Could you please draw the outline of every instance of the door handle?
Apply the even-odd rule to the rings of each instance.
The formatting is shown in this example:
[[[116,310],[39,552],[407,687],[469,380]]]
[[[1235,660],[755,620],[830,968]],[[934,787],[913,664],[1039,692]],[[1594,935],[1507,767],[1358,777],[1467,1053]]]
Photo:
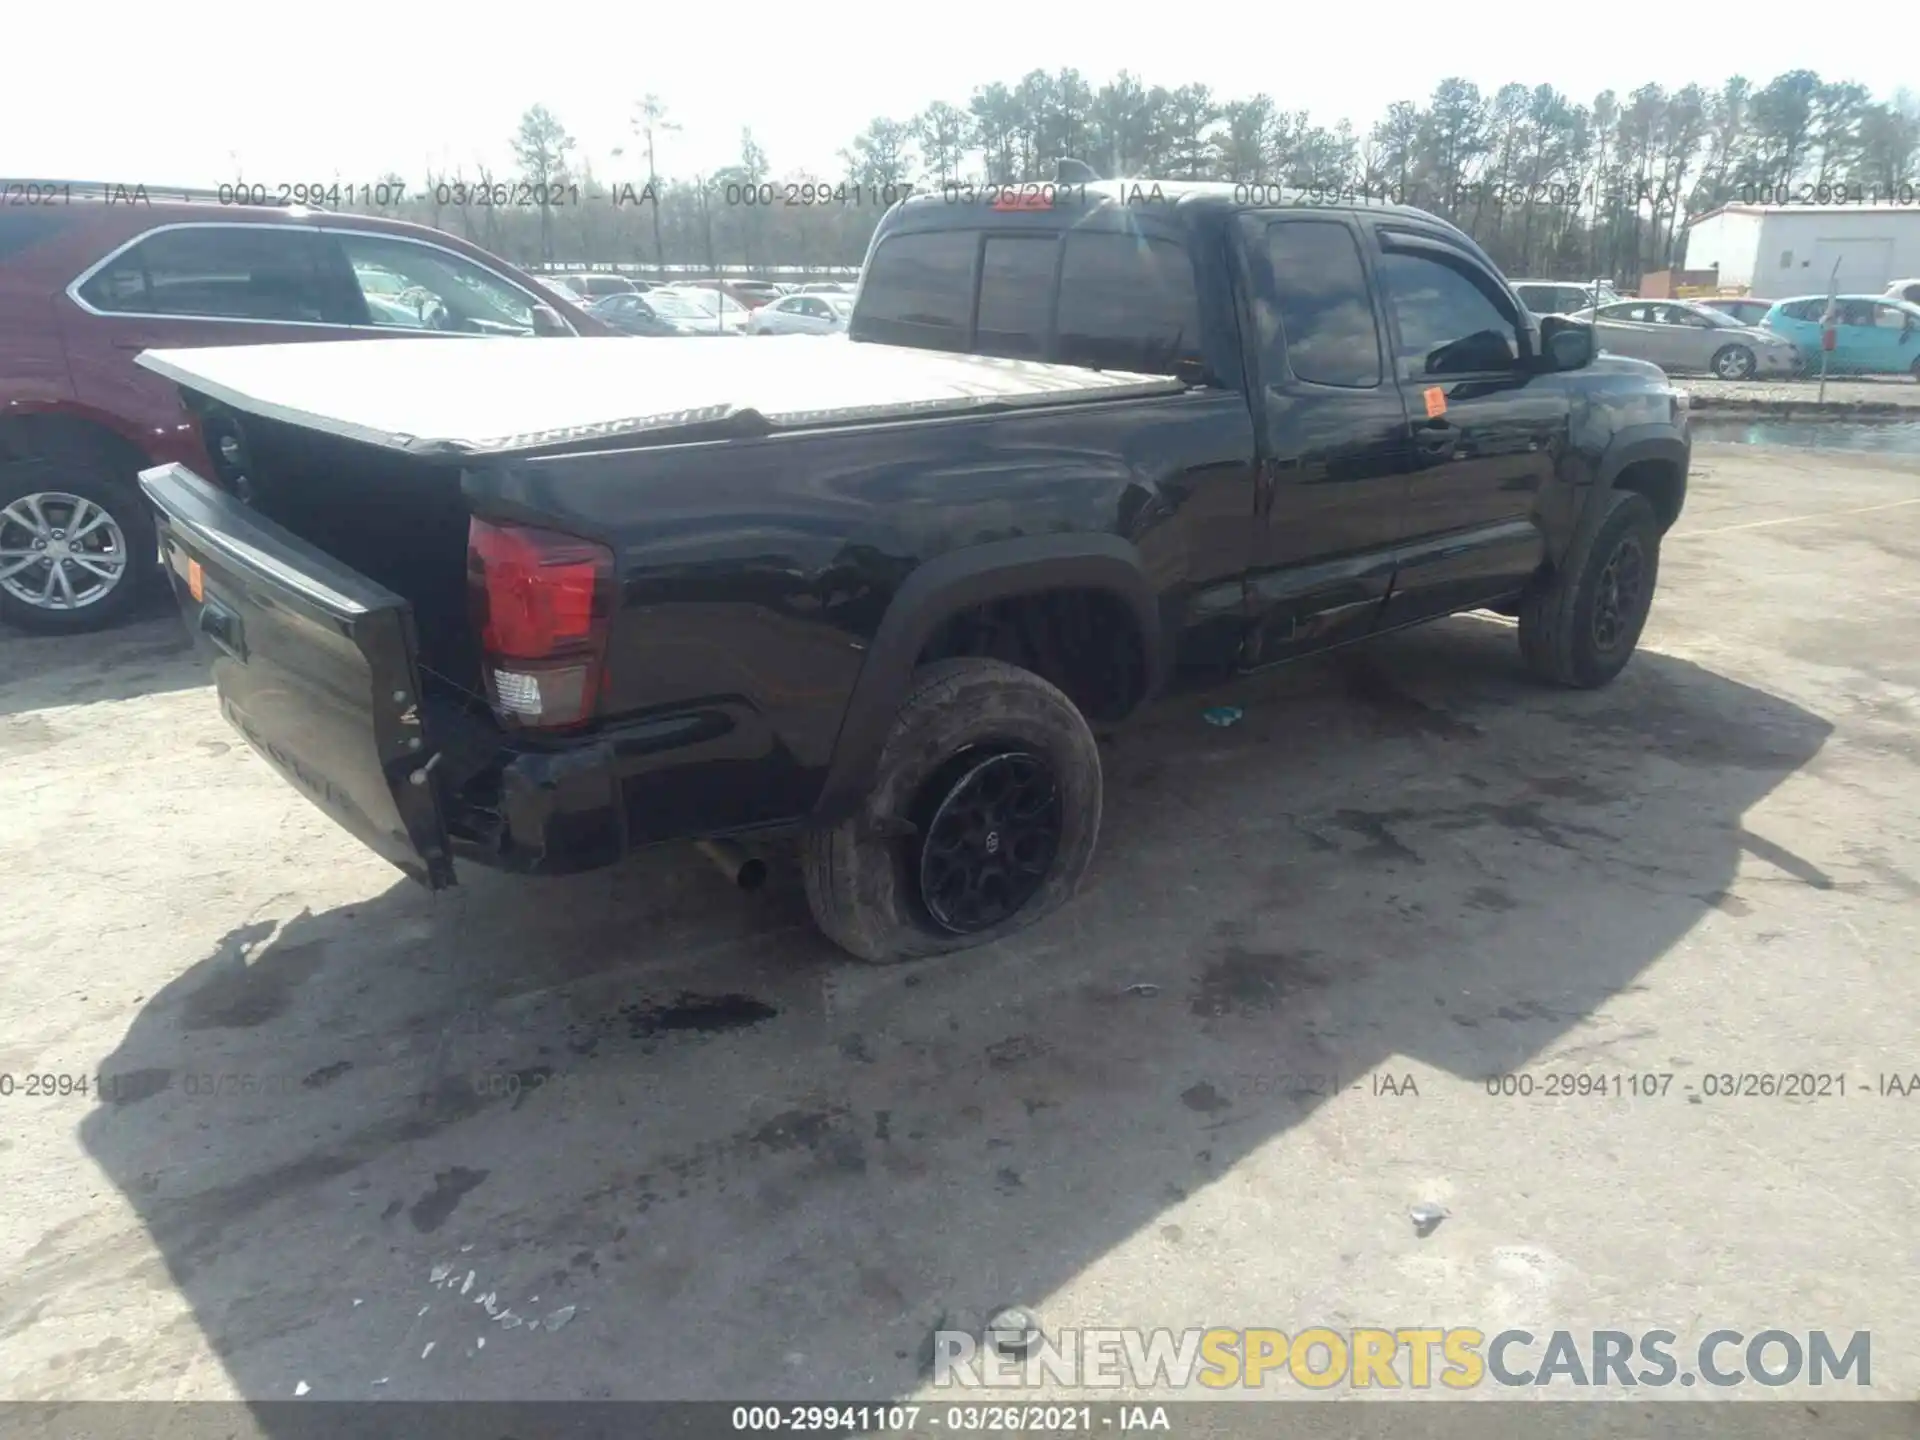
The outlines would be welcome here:
[[[1459,433],[1455,427],[1443,420],[1432,420],[1416,426],[1414,434],[1417,449],[1424,455],[1445,455],[1456,447]]]
[[[210,601],[203,603],[198,620],[198,630],[221,650],[244,665],[246,658],[239,618],[217,602]]]

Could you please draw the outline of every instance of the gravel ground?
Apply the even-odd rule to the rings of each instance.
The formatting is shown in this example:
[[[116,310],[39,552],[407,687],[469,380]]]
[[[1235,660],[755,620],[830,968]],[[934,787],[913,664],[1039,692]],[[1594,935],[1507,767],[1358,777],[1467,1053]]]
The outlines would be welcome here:
[[[1831,414],[1841,418],[1879,414],[1920,416],[1920,384],[1903,377],[1873,377],[1828,382],[1825,405],[1818,403],[1819,381],[1735,382],[1677,376],[1677,383],[1691,393],[1697,411],[1758,411],[1778,415]]]
[[[1920,1098],[1889,1095],[1882,1077],[1920,1072],[1920,650],[1920,509],[1913,462],[1703,444],[1686,515],[1663,547],[1660,597],[1639,657],[1601,693],[1554,692],[1522,678],[1511,625],[1469,616],[1156,708],[1104,749],[1108,815],[1093,875],[1077,903],[1021,937],[940,963],[864,968],[817,938],[790,870],[745,898],[684,848],[545,884],[465,869],[457,891],[428,896],[336,829],[228,730],[173,614],[74,641],[0,640],[0,1196],[0,1399],[862,1398],[925,1394],[932,1333],[1018,1299],[1047,1326],[1459,1326],[1571,1331],[1673,1329],[1686,1372],[1709,1330],[1872,1331],[1871,1397],[1920,1394],[1914,1199],[1920,1192]],[[1804,1378],[1766,1392],[1803,1434],[1837,1440],[1846,1422]],[[1830,1077],[1815,1099],[1740,1080],[1786,1074]],[[1584,1077],[1605,1092],[1549,1097],[1549,1075]],[[1764,1393],[1641,1388],[1640,1401]],[[1230,729],[1200,719],[1222,701],[1245,709]],[[1411,1206],[1442,1206],[1445,1223],[1416,1230]],[[292,1439],[268,1411],[247,1432]]]

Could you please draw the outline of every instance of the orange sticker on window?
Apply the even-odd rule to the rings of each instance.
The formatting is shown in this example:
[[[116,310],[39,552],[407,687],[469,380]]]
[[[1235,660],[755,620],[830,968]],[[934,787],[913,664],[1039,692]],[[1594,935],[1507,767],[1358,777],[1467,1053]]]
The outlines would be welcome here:
[[[1446,410],[1446,394],[1440,387],[1429,387],[1423,392],[1427,417],[1431,419],[1443,416]]]
[[[186,576],[189,592],[196,602],[204,601],[204,573],[201,564],[196,560],[188,558]]]

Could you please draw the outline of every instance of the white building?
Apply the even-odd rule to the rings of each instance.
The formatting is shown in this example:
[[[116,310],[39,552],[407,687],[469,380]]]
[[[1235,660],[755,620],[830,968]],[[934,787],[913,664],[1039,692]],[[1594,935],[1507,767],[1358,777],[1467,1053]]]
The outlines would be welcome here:
[[[1920,204],[1762,205],[1728,204],[1688,224],[1684,268],[1694,272],[1717,267],[1722,287],[1746,286],[1753,297],[1768,300],[1827,293],[1838,261],[1838,293],[1879,294],[1894,280],[1920,276]]]

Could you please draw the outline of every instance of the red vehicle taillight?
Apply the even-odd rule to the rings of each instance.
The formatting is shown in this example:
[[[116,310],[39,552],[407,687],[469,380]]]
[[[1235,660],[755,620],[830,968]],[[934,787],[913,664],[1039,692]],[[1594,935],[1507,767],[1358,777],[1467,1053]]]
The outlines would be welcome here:
[[[565,728],[591,720],[603,678],[607,621],[613,602],[613,555],[598,543],[532,527],[470,520],[468,554],[469,593],[484,652],[483,667],[491,706],[504,723],[529,728]]]

